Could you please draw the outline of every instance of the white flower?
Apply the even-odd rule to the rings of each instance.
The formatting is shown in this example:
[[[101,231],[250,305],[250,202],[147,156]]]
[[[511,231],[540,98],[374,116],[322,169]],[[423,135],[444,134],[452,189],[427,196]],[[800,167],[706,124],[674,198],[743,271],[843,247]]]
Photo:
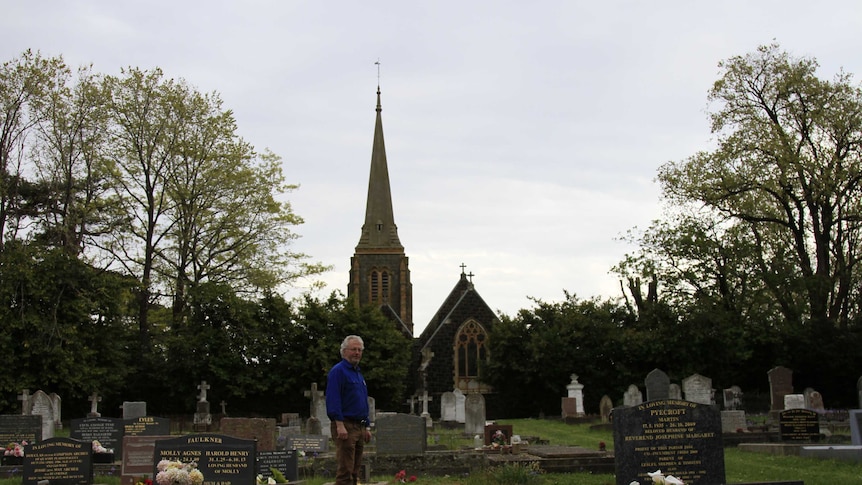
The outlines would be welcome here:
[[[637,481],[633,481],[628,485],[639,485],[641,484]]]
[[[668,475],[665,479],[665,484],[670,485],[684,485],[683,481],[677,478],[672,475]]]
[[[662,470],[657,470],[654,472],[649,472],[647,473],[648,475],[652,480],[654,484],[663,485],[667,484],[666,483],[665,478],[661,471]]]

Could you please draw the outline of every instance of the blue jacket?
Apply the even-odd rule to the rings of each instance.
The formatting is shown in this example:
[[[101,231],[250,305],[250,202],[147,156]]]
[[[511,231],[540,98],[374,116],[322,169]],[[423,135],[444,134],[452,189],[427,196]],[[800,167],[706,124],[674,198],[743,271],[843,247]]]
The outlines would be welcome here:
[[[327,414],[331,421],[342,421],[349,419],[360,421],[370,425],[368,418],[368,395],[366,383],[358,366],[353,366],[347,360],[343,359],[330,369],[327,378],[327,384],[325,393]]]

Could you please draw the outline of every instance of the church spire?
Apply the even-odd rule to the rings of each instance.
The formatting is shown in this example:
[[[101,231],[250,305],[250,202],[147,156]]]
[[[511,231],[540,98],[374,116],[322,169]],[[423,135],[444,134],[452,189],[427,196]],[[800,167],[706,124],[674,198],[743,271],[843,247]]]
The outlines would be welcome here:
[[[358,245],[356,247],[357,251],[364,249],[378,249],[387,248],[403,250],[398,235],[393,212],[389,176],[384,141],[382,121],[381,94],[379,84],[377,91],[376,120],[373,142],[366,208],[365,220]]]

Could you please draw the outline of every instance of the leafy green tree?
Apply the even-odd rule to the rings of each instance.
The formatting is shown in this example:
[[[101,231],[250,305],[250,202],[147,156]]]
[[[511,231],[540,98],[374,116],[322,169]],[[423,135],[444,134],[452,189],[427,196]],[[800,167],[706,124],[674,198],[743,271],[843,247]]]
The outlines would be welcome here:
[[[755,53],[732,58],[719,64],[723,73],[710,92],[709,99],[718,106],[711,114],[713,132],[717,137],[717,149],[662,166],[658,177],[666,197],[673,202],[702,204],[740,229],[754,245],[757,276],[765,283],[788,325],[810,324],[822,330],[831,326],[845,327],[858,320],[860,299],[859,263],[862,210],[862,180],[860,168],[860,141],[862,137],[862,90],[851,82],[851,75],[841,72],[830,82],[816,77],[817,62],[812,59],[794,59],[774,45],[760,47]],[[806,304],[801,310],[797,302]]]
[[[44,58],[38,53],[27,50],[20,57],[4,63],[0,67],[0,252],[8,240],[14,240],[27,234],[18,234],[27,224],[30,213],[27,209],[27,193],[32,184],[25,179],[25,159],[27,152],[27,138],[40,119],[41,108],[48,93],[54,90],[55,78],[67,70],[61,58]]]

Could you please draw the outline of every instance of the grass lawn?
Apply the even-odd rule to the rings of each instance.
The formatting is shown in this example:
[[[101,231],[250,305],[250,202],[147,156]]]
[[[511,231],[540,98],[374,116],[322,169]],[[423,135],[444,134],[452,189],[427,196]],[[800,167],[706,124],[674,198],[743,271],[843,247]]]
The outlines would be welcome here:
[[[741,451],[736,448],[725,448],[726,477],[728,484],[747,482],[763,482],[787,480],[803,480],[805,485],[835,485],[862,484],[862,464],[841,461],[770,455]],[[468,477],[445,477],[419,476],[416,484],[453,485],[507,485],[511,484],[538,485],[615,485],[615,477],[610,474],[595,475],[580,473],[558,474],[541,474],[527,466],[507,466],[488,470]],[[577,445],[585,448],[598,449],[600,442],[605,442],[609,451],[613,448],[613,440],[611,431],[593,431],[586,425],[567,425],[559,421],[549,420],[518,419],[514,420],[499,420],[499,424],[511,424],[515,433],[524,436],[538,436],[554,445]],[[453,449],[472,445],[472,438],[463,436],[459,431],[436,431],[429,433],[429,439]],[[95,483],[110,485],[119,485],[119,477],[96,477]],[[305,478],[306,485],[320,485],[330,483],[332,478]],[[21,485],[21,478],[0,479],[0,485]],[[392,482],[392,477],[388,476],[372,477],[372,482]]]

